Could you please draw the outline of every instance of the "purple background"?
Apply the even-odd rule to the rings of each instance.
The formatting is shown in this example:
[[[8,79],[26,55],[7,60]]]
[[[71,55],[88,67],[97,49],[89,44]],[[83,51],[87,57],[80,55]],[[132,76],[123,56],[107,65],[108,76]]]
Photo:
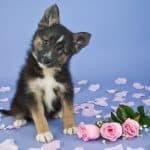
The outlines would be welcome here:
[[[52,4],[57,3],[60,9],[61,23],[74,32],[85,31],[92,33],[92,37],[89,45],[71,60],[71,70],[75,84],[79,79],[87,79],[92,83],[99,83],[103,85],[103,90],[99,93],[95,93],[96,95],[89,94],[87,90],[83,90],[82,93],[75,97],[75,102],[80,103],[83,101],[91,99],[96,96],[103,96],[105,90],[109,87],[116,87],[113,83],[114,79],[119,76],[126,76],[129,80],[129,84],[125,89],[132,90],[130,87],[133,81],[138,81],[148,85],[150,84],[150,15],[150,0],[99,0],[95,1],[89,0],[76,0],[72,1],[68,0],[43,0],[22,1],[18,0],[0,0],[0,39],[1,43],[0,52],[0,85],[11,85],[13,92],[6,94],[11,98],[15,90],[15,86],[19,71],[25,60],[27,50],[30,48],[31,39],[39,21],[42,16],[45,9]],[[34,138],[35,134],[35,130],[32,123],[15,132],[3,133],[0,132],[0,141],[3,141],[7,137],[14,137],[21,150],[25,150],[30,147],[34,147],[38,145]],[[71,138],[67,136],[64,137],[58,120],[50,124],[55,135],[56,135],[56,139],[63,140],[62,145],[64,150],[72,150],[75,146],[84,145],[86,150],[96,150],[99,143],[102,150],[105,146],[96,141],[85,144],[75,137]],[[131,145],[146,145],[145,149],[149,143],[150,135],[146,135],[144,140],[138,139],[130,141]],[[4,118],[4,122],[12,122],[13,118]],[[89,118],[85,118],[87,122],[91,123],[94,119]],[[78,122],[85,119],[80,116],[76,118]],[[0,98],[5,96],[0,93]],[[125,146],[128,142],[127,141],[123,142]],[[148,92],[146,96],[150,96]],[[32,135],[28,136],[30,132]]]

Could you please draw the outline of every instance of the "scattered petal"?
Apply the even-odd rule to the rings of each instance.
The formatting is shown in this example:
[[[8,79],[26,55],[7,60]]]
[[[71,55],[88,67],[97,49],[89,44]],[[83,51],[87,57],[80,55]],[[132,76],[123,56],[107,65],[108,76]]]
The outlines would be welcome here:
[[[100,98],[96,98],[94,102],[94,104],[105,107],[109,105],[108,104],[106,100],[109,98],[106,97],[102,97]]]
[[[122,77],[120,77],[116,79],[115,82],[117,84],[121,85],[122,84],[126,84],[127,83],[127,79]]]
[[[79,93],[81,88],[79,87],[75,87],[74,90],[74,94],[75,94]]]
[[[123,97],[115,96],[117,97],[114,97],[113,101],[121,102],[125,102],[123,101],[127,100]]]
[[[7,139],[1,143],[0,144],[0,149],[3,150],[18,150],[19,149],[17,145],[15,143],[13,139]]]
[[[80,107],[83,109],[94,108],[94,104],[90,103],[82,103],[81,105],[80,103]]]
[[[8,92],[12,89],[8,86],[4,86],[0,87],[0,92]]]
[[[99,110],[95,110],[94,108],[89,108],[87,109],[83,109],[81,113],[82,116],[87,117],[93,117],[97,115],[103,111]]]
[[[114,94],[118,92],[118,90],[116,89],[109,89],[111,90],[106,90],[106,92],[110,94]]]
[[[88,82],[88,80],[81,80],[77,82],[79,83],[77,84],[82,85],[86,85]]]
[[[135,105],[135,103],[133,102],[129,102],[125,103],[119,103],[125,105],[126,105],[130,107]]]
[[[150,106],[150,98],[142,100],[145,105]]]
[[[7,98],[2,98],[4,99],[0,99],[0,103],[4,103],[9,101],[9,99]]]
[[[106,119],[111,117],[111,115],[109,114],[107,114],[103,117]]]
[[[8,127],[7,125],[5,129],[12,130],[10,129],[15,129],[17,128],[13,125],[8,125]]]
[[[120,91],[122,92],[118,92],[114,95],[117,97],[123,97],[127,96],[128,92],[129,91]]]
[[[59,140],[55,140],[51,142],[43,145],[42,146],[41,148],[30,148],[27,150],[56,150],[60,149],[60,141]]]
[[[30,148],[27,150],[44,150],[41,148]]]
[[[145,90],[150,91],[150,86],[145,86]]]
[[[127,150],[145,150],[145,149],[141,147],[135,148],[127,147]]]
[[[136,89],[144,89],[144,85],[140,84],[142,83],[135,82],[134,84],[133,82],[133,87]]]
[[[5,128],[5,124],[1,124],[0,126],[0,130],[6,129]]]
[[[45,150],[55,150],[60,149],[60,141],[59,140],[55,140],[47,144],[45,144],[41,147]]]
[[[111,106],[111,109],[114,111],[116,111],[118,107],[119,106]]]
[[[75,147],[74,150],[84,150],[84,148],[82,147]]]
[[[113,147],[103,149],[106,150],[124,150],[123,147],[123,145],[121,144],[118,145]]]
[[[100,85],[98,84],[91,84],[88,89],[89,90],[93,92],[96,92],[100,87]]]
[[[79,114],[79,111],[82,109],[81,106],[74,106],[74,112],[75,114]]]
[[[132,96],[132,98],[138,99],[145,96],[145,94],[143,93],[133,93]]]
[[[90,100],[88,101],[86,102],[88,103],[94,103],[94,100]]]

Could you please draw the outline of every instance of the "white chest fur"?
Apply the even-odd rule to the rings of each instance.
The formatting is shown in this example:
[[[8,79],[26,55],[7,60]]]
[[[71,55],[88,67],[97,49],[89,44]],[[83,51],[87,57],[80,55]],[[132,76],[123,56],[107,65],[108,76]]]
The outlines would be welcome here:
[[[66,90],[65,89],[65,87],[60,83],[55,80],[54,75],[54,70],[48,69],[46,71],[46,69],[42,72],[44,72],[44,78],[38,78],[33,80],[29,82],[30,84],[29,83],[30,90],[31,90],[35,93],[39,92],[43,92],[44,90],[43,100],[47,109],[47,110],[49,113],[52,109],[53,111],[52,103],[54,99],[55,101],[56,96],[54,92],[55,87],[56,88],[58,88],[62,91]]]

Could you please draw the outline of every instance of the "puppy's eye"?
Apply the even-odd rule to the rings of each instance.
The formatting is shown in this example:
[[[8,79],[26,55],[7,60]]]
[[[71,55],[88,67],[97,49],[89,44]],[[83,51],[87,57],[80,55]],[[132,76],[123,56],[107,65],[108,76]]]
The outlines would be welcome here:
[[[61,43],[58,43],[56,46],[56,48],[58,52],[58,54],[62,54],[64,51],[64,45],[61,41]]]
[[[49,41],[45,39],[44,38],[43,43],[44,45],[48,45],[49,43]]]

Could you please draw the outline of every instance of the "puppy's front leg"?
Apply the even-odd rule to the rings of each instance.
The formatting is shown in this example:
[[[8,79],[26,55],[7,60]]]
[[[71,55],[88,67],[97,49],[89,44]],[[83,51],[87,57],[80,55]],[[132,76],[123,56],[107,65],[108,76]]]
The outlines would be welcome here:
[[[37,134],[36,138],[38,142],[44,142],[42,143],[50,142],[53,138],[53,136],[49,129],[47,120],[46,119],[44,112],[44,108],[42,103],[38,103],[40,104],[37,104],[31,112],[32,113],[32,117],[34,121],[36,127],[37,133]]]
[[[72,102],[68,102],[70,101],[66,99],[64,100],[63,101],[63,116],[64,128],[64,132],[63,130],[64,134],[68,134],[71,135],[76,133],[75,123],[74,118],[73,107],[73,103]]]

